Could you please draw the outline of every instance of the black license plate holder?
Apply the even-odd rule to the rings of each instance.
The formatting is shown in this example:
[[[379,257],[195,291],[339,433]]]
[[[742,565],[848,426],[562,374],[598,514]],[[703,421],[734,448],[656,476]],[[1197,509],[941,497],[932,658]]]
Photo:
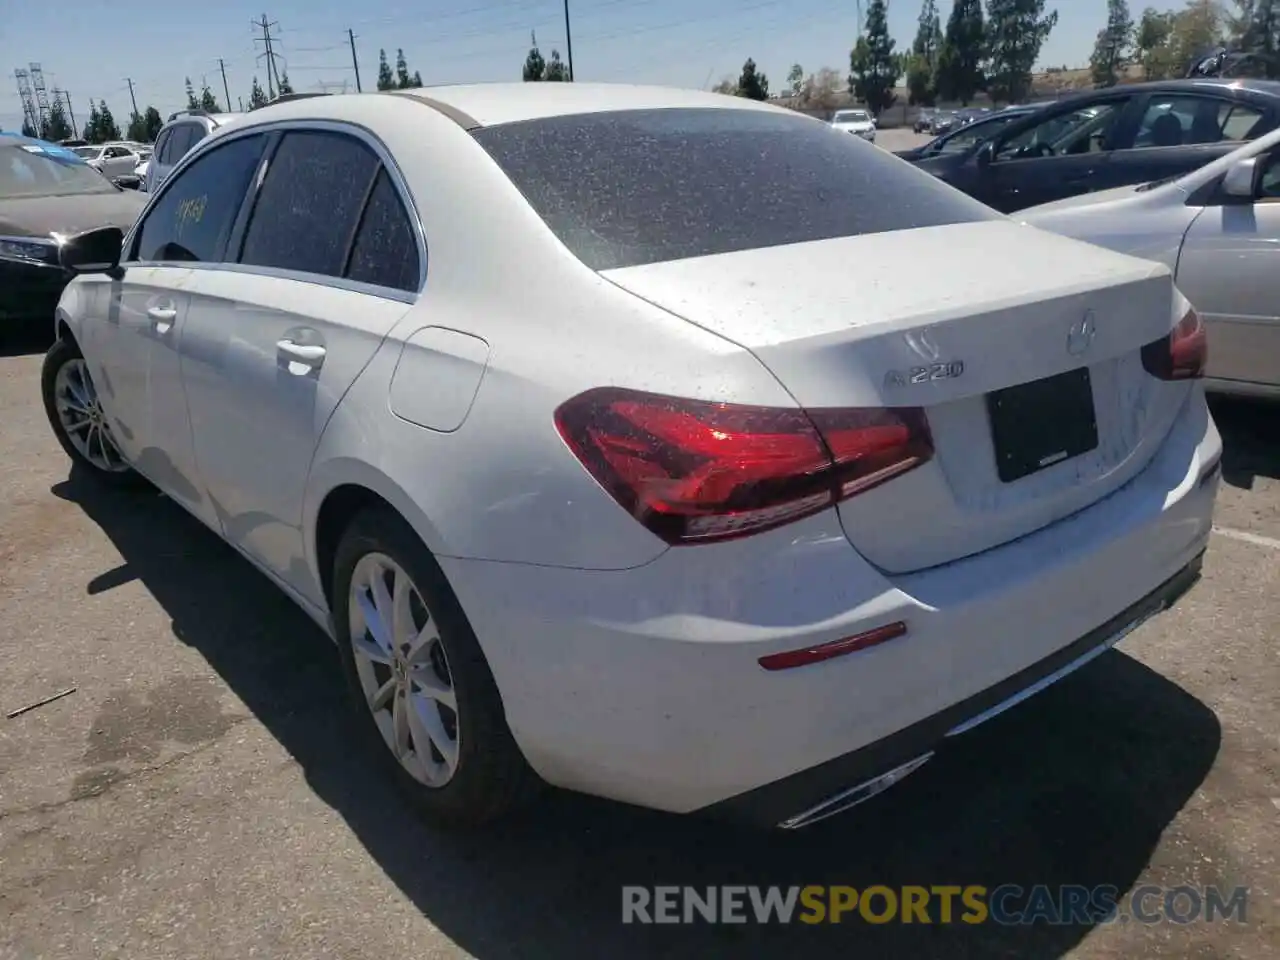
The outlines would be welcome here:
[[[986,398],[999,479],[1005,483],[1010,483],[1097,448],[1099,441],[1089,368],[1082,367],[1057,375],[992,392]]]

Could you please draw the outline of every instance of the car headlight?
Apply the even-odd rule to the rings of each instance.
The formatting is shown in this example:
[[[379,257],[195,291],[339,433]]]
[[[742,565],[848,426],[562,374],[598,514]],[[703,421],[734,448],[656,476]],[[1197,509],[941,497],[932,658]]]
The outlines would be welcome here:
[[[58,266],[58,245],[55,241],[36,238],[20,238],[0,237],[0,260],[44,266]]]

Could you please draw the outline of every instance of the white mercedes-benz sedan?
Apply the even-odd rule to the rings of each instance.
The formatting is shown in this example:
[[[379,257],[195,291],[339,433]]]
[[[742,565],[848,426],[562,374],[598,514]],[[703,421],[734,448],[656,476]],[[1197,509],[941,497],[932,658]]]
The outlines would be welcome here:
[[[339,647],[365,741],[427,815],[441,823],[474,824],[501,814],[545,783],[659,809],[796,828],[855,804],[915,769],[945,743],[1092,659],[1195,582],[1210,530],[1222,445],[1203,398],[1204,331],[1165,268],[1015,223],[866,142],[787,110],[709,93],[589,84],[491,84],[297,100],[256,111],[197,145],[153,196],[130,234],[104,229],[66,240],[61,263],[76,275],[61,299],[42,389],[53,430],[78,469],[119,485],[146,478],[229,542],[323,626]]]

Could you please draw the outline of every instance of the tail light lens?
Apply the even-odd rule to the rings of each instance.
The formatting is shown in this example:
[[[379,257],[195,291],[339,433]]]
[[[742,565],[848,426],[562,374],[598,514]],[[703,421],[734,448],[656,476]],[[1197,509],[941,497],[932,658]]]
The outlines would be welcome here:
[[[1153,376],[1166,381],[1202,378],[1207,361],[1207,338],[1203,322],[1195,310],[1191,308],[1169,335],[1144,346],[1141,351],[1144,369]]]
[[[917,408],[809,410],[749,406],[683,399],[617,388],[597,388],[567,401],[555,412],[556,425],[565,443],[606,491],[642,524],[670,544],[705,542],[748,535],[810,515],[927,462],[934,452],[924,412]]]

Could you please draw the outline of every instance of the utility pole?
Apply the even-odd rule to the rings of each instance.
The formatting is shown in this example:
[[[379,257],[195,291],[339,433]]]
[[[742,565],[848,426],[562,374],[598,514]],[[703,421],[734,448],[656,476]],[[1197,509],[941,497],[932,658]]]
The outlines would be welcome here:
[[[231,103],[224,62],[222,58],[219,58],[218,63],[219,61],[220,70],[224,86],[224,93],[226,106],[228,111],[230,110]]]
[[[275,87],[278,87],[278,79],[275,72],[275,54],[272,47],[272,41],[271,28],[279,26],[278,22],[268,20],[267,16],[264,12],[261,21],[253,21],[254,26],[262,29],[262,38],[266,53],[259,55],[258,60],[265,56],[267,60],[267,67],[268,99],[273,99],[275,95]]]
[[[64,90],[63,92],[68,111],[73,134],[73,136],[77,134],[76,122],[75,121],[71,98],[68,92]]]
[[[574,81],[573,59],[571,33],[570,24],[569,0],[564,0],[564,14],[566,34],[567,58],[568,77],[570,82]]]
[[[132,78],[126,78],[130,94],[132,107],[132,118],[135,122],[139,116],[136,101]]]
[[[355,39],[352,29],[349,28],[348,31],[350,48],[351,48],[352,59],[356,82],[357,92],[362,92],[358,62],[354,41]]]
[[[245,112],[244,106],[243,97],[238,97],[239,110],[241,113]]]

